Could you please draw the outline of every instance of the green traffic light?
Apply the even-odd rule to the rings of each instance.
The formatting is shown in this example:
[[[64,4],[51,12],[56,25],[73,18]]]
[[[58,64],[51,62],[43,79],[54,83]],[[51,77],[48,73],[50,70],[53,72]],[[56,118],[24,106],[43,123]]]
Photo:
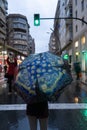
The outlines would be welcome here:
[[[40,26],[40,14],[34,14],[34,26]]]
[[[66,54],[62,57],[67,60],[69,59],[69,55],[67,54]]]

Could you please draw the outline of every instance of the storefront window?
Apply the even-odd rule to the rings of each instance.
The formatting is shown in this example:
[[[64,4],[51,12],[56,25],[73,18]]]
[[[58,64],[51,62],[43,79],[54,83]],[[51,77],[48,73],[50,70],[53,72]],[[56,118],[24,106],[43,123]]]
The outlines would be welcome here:
[[[75,48],[79,47],[78,46],[78,41],[76,41],[75,44]]]
[[[84,35],[81,39],[81,43],[84,44],[85,44],[86,40]]]

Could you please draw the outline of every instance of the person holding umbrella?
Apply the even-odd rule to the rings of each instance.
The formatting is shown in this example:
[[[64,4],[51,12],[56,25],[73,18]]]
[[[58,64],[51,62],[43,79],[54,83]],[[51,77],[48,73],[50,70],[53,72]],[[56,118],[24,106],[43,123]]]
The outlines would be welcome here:
[[[49,101],[45,100],[40,101],[39,97],[40,99],[41,97],[40,98],[38,94],[38,90],[36,90],[37,92],[37,96],[35,97],[36,99],[35,98],[36,102],[30,101],[32,102],[27,104],[27,108],[26,113],[28,117],[30,126],[30,130],[37,130],[37,122],[39,119],[40,126],[40,130],[47,130],[48,118],[48,102]],[[38,85],[38,81],[37,79],[35,86],[36,84],[36,88],[38,88],[39,84]]]
[[[47,130],[47,122],[49,113],[48,112],[48,102],[46,101],[56,101],[58,97],[60,92],[58,91],[61,91],[73,81],[72,77],[68,74],[66,72],[62,67],[63,66],[63,62],[62,58],[53,54],[48,52],[43,52],[45,53],[41,53],[28,56],[21,64],[20,63],[18,75],[16,77],[15,87],[15,91],[20,95],[27,104],[27,108],[26,112],[28,116],[29,121],[31,130],[37,130],[37,120],[39,120],[40,124],[40,130]]]

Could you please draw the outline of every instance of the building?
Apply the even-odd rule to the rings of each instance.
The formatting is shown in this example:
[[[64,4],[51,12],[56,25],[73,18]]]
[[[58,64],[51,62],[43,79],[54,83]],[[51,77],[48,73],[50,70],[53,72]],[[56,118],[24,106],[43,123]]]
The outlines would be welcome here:
[[[55,36],[54,31],[53,31],[50,36],[49,45],[49,52],[54,53],[52,54],[56,54],[57,50],[58,50],[56,40]]]
[[[8,5],[7,0],[0,0],[0,39],[5,39],[6,37],[6,18],[8,7]]]
[[[6,34],[6,17],[8,8],[8,4],[7,0],[0,0],[0,64],[3,64],[4,62],[4,55],[5,49],[4,51],[5,47],[4,49],[5,44]]]
[[[79,61],[81,64],[82,71],[87,71],[87,0],[73,0],[73,17],[79,18],[85,21],[86,21],[86,23],[81,21],[82,20],[73,20],[73,61],[76,62],[74,61]]]
[[[9,14],[7,17],[7,44],[12,47],[16,49],[20,52],[22,52],[22,53],[27,55],[28,53],[28,46],[27,48],[28,44],[29,40],[28,42],[29,30],[30,26],[29,26],[26,16],[19,14]]]
[[[28,50],[29,54],[34,54],[35,52],[35,42],[31,35],[29,33],[28,40],[29,38],[28,43]]]
[[[55,30],[57,34],[57,36],[59,40],[58,44],[59,46],[59,51],[62,53],[60,54],[68,53],[69,57],[69,62],[72,63],[72,46],[73,34],[72,21],[74,20],[70,19],[66,19],[67,17],[71,18],[70,17],[72,18],[72,0],[59,0],[58,3],[55,15],[55,18],[59,18],[54,20],[54,25],[56,26]]]
[[[62,51],[61,53],[61,45],[59,35],[60,23],[60,19],[56,19],[59,18],[60,12],[60,1],[58,1],[58,2],[55,15],[54,24],[54,31],[56,44],[56,53],[57,55],[61,55]]]
[[[72,66],[74,62],[80,62],[81,64],[82,71],[87,71],[87,0],[59,0],[58,3],[55,15],[54,24],[55,25],[54,28],[55,32],[59,35],[56,35],[59,37],[60,49],[62,53],[62,54],[67,53],[68,53],[69,57],[69,62],[70,62]],[[59,25],[59,29],[58,27]]]
[[[60,39],[59,38],[59,30],[58,32],[59,23],[58,25],[59,20],[57,19],[54,19],[54,24],[53,28],[55,29],[52,29],[50,28],[52,32],[50,36],[49,45],[49,51],[54,54],[59,55],[61,54]],[[57,4],[56,13],[55,14],[55,18],[57,18],[59,15],[59,11],[58,7],[59,9],[59,4]]]

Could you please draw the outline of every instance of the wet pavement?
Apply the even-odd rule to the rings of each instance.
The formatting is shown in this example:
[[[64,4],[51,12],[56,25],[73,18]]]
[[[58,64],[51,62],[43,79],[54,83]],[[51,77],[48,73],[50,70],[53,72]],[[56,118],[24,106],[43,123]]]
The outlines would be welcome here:
[[[48,124],[48,130],[87,130],[87,116],[86,118],[85,113],[86,111],[84,110],[50,110]],[[28,119],[27,119],[25,111],[3,111],[5,112],[0,112],[0,130],[29,130],[29,126]],[[39,130],[39,126],[38,129]]]
[[[65,89],[65,90],[58,99],[57,102],[52,103],[54,102],[49,103],[49,113],[48,126],[48,130],[87,130],[87,90],[86,88],[87,86],[81,83],[76,83],[76,81],[73,81],[72,85],[71,85]],[[0,130],[30,130],[29,127],[28,119],[26,115],[26,105],[24,101],[18,95],[13,92],[13,94],[12,95],[8,95],[8,90],[5,79],[2,83],[3,84],[0,84],[0,121]],[[4,107],[1,107],[1,105],[4,105]],[[38,129],[36,130],[39,130],[39,126],[38,124]],[[11,106],[12,105],[14,106]]]

